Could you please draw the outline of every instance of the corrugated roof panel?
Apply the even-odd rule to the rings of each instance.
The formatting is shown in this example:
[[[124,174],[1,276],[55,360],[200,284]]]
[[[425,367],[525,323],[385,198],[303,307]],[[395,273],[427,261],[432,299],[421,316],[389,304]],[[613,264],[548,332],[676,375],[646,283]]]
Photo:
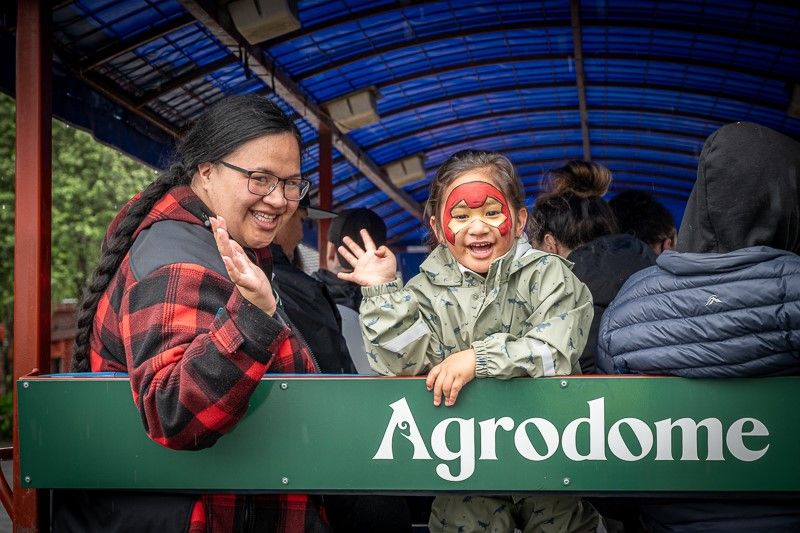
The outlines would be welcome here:
[[[618,172],[638,173],[643,176],[663,176],[670,179],[692,183],[696,180],[696,168],[691,168],[684,166],[677,166],[660,162],[655,163],[626,159],[614,159],[606,158],[601,162],[612,170],[612,174]]]
[[[660,161],[667,157],[676,164],[683,165],[689,167],[696,167],[697,163],[697,158],[691,155],[670,152],[666,153],[660,150],[626,146],[595,145],[592,150],[594,158],[598,160],[609,159],[620,159],[633,158],[656,162]]]
[[[518,165],[526,183],[535,188],[546,170],[583,154],[569,1],[456,0],[415,3],[398,0],[299,0],[296,8],[303,28],[269,42],[269,55],[301,89],[298,99],[319,103],[369,86],[377,89],[380,121],[348,133],[354,148],[379,166],[418,152],[425,156],[426,178],[405,188],[418,202],[425,199],[432,174],[448,155],[466,146],[504,151]],[[619,178],[612,191],[625,187],[654,189],[665,202],[683,198],[694,179],[697,156],[706,136],[727,121],[752,120],[794,136],[800,136],[800,120],[788,116],[789,92],[800,70],[800,6],[757,1],[695,0],[601,0],[580,5],[591,155],[595,161],[606,161]],[[199,23],[189,24],[190,19],[178,0],[83,0],[59,4],[54,12],[56,45],[73,69],[84,73],[86,58],[175,20],[174,30],[151,39],[89,68],[92,74],[125,93],[134,109],[143,108],[180,129],[223,94],[253,92],[270,95],[264,83],[248,74],[235,55]],[[409,231],[403,240],[416,238],[422,233],[416,222],[336,151],[333,166],[336,207],[375,204],[390,221],[393,236]],[[305,142],[310,144],[302,164],[304,173],[317,184],[318,134],[306,120],[298,121]],[[193,80],[182,76],[207,65],[217,66]],[[175,79],[183,82],[162,95],[157,88]],[[284,111],[296,114],[286,103],[270,94]],[[230,57],[227,67],[219,60]]]

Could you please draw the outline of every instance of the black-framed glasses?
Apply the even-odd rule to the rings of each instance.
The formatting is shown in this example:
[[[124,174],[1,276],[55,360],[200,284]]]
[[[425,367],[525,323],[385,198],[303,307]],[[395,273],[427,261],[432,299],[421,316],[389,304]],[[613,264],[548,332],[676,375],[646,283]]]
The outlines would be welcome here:
[[[266,196],[273,192],[280,182],[284,197],[289,200],[300,200],[305,196],[310,187],[310,181],[301,178],[283,179],[264,171],[258,170],[250,170],[234,165],[220,159],[218,163],[230,169],[248,176],[248,191],[253,194],[261,196]]]

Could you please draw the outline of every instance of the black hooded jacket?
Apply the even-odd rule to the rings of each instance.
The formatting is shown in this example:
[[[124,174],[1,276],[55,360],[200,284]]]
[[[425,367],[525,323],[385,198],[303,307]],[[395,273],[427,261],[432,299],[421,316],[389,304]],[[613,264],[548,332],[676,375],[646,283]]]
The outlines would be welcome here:
[[[352,374],[356,373],[344,339],[341,333],[341,319],[333,299],[324,285],[291,264],[279,245],[274,244],[269,247],[273,256],[274,286],[281,300],[280,305],[303,337],[306,344],[310,349],[319,364],[322,373],[335,374]]]
[[[647,372],[686,375],[707,360],[716,361],[701,377],[732,377],[796,374],[800,371],[798,343],[798,253],[800,249],[800,143],[767,128],[751,123],[735,123],[722,127],[709,137],[700,156],[697,180],[688,202],[678,237],[678,250],[685,253],[667,252],[658,257],[657,265],[631,277],[609,308],[600,328],[600,364],[623,372],[628,366],[623,351],[651,357],[670,370]],[[760,500],[727,498],[715,500],[652,499],[641,503],[641,516],[648,532],[800,531],[800,501],[796,498],[783,500],[766,497]],[[656,337],[647,330],[649,323],[657,326],[662,319],[670,323],[670,337],[644,345],[639,341]],[[616,329],[619,350],[611,349],[612,330]],[[699,357],[692,351],[703,345],[708,349]],[[753,361],[737,361],[737,350]],[[730,304],[730,309],[718,313],[715,308]],[[606,364],[606,353],[614,356],[613,363]],[[675,312],[674,320],[664,318]],[[744,343],[753,339],[753,348]],[[662,355],[653,351],[664,348]]]
[[[586,345],[580,357],[582,374],[593,374],[597,372],[595,363],[599,325],[604,312],[624,283],[633,273],[655,264],[656,256],[649,246],[637,238],[629,234],[615,234],[600,237],[573,250],[567,258],[574,263],[573,273],[588,286],[593,296],[594,314]]]
[[[336,274],[327,270],[321,269],[313,274],[314,278],[324,283],[336,303],[354,310],[358,313],[362,297],[361,286],[338,278]]]
[[[723,126],[708,138],[700,156],[696,182],[687,204],[677,241],[677,250],[681,252],[714,252],[723,253],[754,246],[767,246],[800,254],[800,143],[770,129],[753,123],[740,122]]]

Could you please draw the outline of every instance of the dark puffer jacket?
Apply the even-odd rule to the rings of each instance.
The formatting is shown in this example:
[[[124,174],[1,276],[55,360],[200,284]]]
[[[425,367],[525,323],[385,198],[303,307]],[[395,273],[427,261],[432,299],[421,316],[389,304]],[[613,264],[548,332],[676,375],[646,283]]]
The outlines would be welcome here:
[[[603,314],[626,280],[634,273],[655,263],[656,256],[650,247],[632,235],[626,234],[605,235],[573,250],[567,259],[574,263],[573,273],[589,287],[593,298],[594,314],[586,345],[580,357],[582,374],[596,374],[596,355],[599,326]]]
[[[597,362],[601,372],[672,375],[688,377],[737,377],[800,374],[800,256],[767,247],[752,247],[724,254],[698,254],[667,252],[658,257],[657,265],[632,275],[607,310],[601,323]]]
[[[685,253],[667,252],[660,256],[655,267],[639,272],[628,280],[607,310],[601,324],[598,349],[598,366],[606,373],[646,373],[698,377],[734,377],[800,374],[800,259],[796,254],[800,249],[800,143],[767,128],[751,123],[736,123],[722,127],[709,137],[700,156],[697,181],[690,195],[678,238],[678,248]]]
[[[292,265],[280,246],[273,244],[269,248],[272,254],[274,275],[273,285],[281,300],[280,305],[301,335],[319,364],[321,372],[327,374],[356,374],[355,368],[348,352],[346,342],[341,333],[341,319],[335,303],[324,284],[318,281]]]
[[[622,288],[601,320],[598,363],[609,372],[634,372],[705,377],[731,377],[800,374],[800,256],[800,196],[800,144],[776,132],[749,122],[726,125],[709,137],[700,156],[698,178],[688,202],[678,238],[678,248],[682,253],[662,253],[655,266],[633,275]],[[649,532],[800,531],[800,502],[796,500],[651,500],[641,505],[640,512]]]

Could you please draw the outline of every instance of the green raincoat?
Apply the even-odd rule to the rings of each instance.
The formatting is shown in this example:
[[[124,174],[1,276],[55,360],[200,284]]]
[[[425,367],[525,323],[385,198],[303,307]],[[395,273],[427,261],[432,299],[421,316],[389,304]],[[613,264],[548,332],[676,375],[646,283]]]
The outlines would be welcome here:
[[[580,373],[578,360],[586,341],[593,314],[591,294],[587,287],[572,274],[569,262],[557,256],[532,249],[524,238],[519,238],[508,253],[494,261],[484,278],[457,263],[445,245],[438,246],[420,266],[421,272],[404,287],[400,281],[362,288],[364,296],[361,306],[362,329],[371,365],[376,372],[385,375],[423,375],[450,354],[473,347],[476,352],[476,377],[510,378],[520,376],[537,377]]]

